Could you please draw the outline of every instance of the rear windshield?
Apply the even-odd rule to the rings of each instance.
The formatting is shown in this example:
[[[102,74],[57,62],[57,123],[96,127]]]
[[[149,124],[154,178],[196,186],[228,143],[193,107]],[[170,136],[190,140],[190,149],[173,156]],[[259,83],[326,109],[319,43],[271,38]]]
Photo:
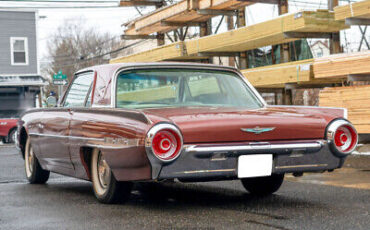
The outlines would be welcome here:
[[[231,72],[187,69],[179,69],[159,69],[141,70],[125,71],[119,74],[117,81],[117,89],[116,93],[117,107],[122,108],[143,108],[166,107],[200,106],[233,107],[258,108],[263,105],[252,92],[245,82],[236,74]]]

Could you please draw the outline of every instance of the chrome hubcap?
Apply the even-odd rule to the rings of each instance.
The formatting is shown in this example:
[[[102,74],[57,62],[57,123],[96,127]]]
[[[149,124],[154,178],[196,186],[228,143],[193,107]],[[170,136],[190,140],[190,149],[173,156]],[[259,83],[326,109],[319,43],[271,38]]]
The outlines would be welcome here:
[[[99,154],[98,165],[98,176],[100,185],[104,188],[104,189],[108,187],[110,180],[111,175],[111,171],[102,154]]]

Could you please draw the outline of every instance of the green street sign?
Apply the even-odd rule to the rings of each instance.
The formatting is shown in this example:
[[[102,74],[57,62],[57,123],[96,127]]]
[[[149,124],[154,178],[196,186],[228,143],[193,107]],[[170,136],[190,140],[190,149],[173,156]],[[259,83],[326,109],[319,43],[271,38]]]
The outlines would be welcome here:
[[[66,80],[67,79],[67,75],[63,74],[61,70],[59,70],[58,73],[53,75],[53,80]]]
[[[53,79],[53,84],[56,85],[68,85],[68,80],[64,79],[64,80],[57,79]]]

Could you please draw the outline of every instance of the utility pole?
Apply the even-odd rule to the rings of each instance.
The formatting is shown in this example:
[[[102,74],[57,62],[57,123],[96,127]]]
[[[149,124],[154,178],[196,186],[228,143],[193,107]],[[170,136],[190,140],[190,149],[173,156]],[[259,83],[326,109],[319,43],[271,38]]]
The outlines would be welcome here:
[[[330,40],[329,39],[330,54],[340,53],[342,52],[340,44],[340,33],[338,32],[334,33],[333,32]],[[338,6],[338,1],[340,0],[328,0],[328,10],[333,11],[334,9],[334,7]]]

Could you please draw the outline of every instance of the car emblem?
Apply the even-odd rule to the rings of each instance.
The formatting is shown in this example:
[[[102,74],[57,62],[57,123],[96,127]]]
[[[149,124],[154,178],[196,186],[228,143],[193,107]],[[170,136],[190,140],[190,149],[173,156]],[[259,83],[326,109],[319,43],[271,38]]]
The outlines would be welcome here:
[[[273,130],[276,128],[274,127],[261,127],[257,126],[254,128],[241,128],[242,131],[247,132],[253,133],[256,134],[260,134],[264,132],[268,132]]]

